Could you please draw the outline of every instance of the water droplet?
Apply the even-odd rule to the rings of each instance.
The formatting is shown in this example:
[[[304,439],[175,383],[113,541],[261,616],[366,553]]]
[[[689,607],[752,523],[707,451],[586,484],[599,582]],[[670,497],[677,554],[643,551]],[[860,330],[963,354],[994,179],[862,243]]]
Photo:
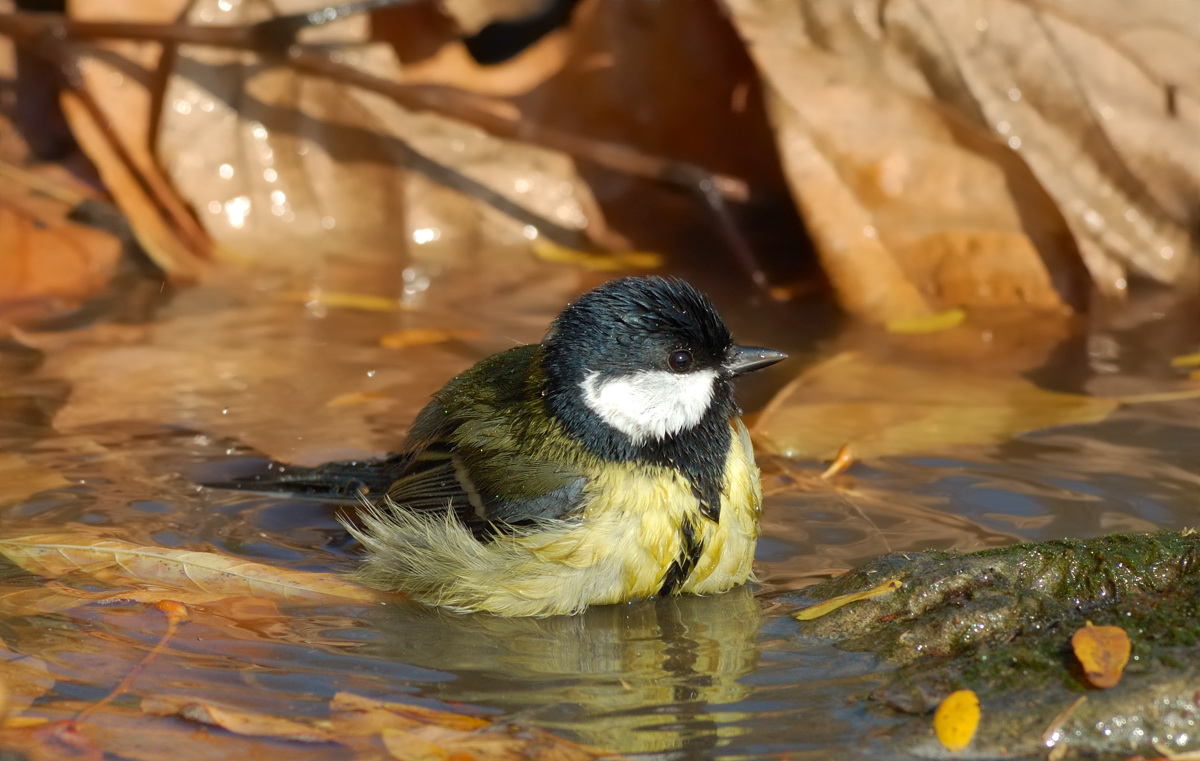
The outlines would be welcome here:
[[[367,377],[372,378],[374,378],[376,374],[376,370],[372,369],[371,369],[366,372]]]
[[[981,17],[976,19],[974,25],[977,31],[981,32],[985,32],[989,27],[989,23],[987,19]]]
[[[1018,88],[1014,87],[1008,90],[1008,96],[1011,101],[1019,101],[1021,97],[1021,92]]]
[[[208,207],[209,211],[214,214],[219,214],[221,211],[223,205],[219,202],[214,200],[209,202]]]
[[[525,237],[529,240],[536,240],[539,234],[538,230],[535,226],[531,225],[526,225],[523,229],[523,233]]]
[[[330,216],[326,216],[321,219],[321,226],[326,230],[332,230],[335,226],[336,223],[334,218]]]
[[[1016,136],[1013,136],[1008,139],[1007,143],[1010,148],[1014,150],[1019,149],[1021,146],[1022,142],[1020,138]]]
[[[231,164],[221,164],[218,170],[219,176],[224,179],[229,179],[233,177],[235,171]]]
[[[1125,290],[1127,287],[1127,282],[1125,278],[1118,278],[1114,283],[1115,288],[1118,290]]]
[[[1099,112],[1102,118],[1106,120],[1113,118],[1115,115],[1115,110],[1109,105],[1106,104],[1100,107]]]
[[[515,181],[514,186],[515,190],[519,193],[524,193],[528,192],[530,185],[529,181],[524,178],[520,178]]]
[[[1089,209],[1084,213],[1083,217],[1088,226],[1094,229],[1101,227],[1103,223],[1103,219],[1100,214],[1093,209]]]
[[[462,153],[465,149],[465,145],[464,141],[456,139],[456,140],[451,141],[450,146],[451,151],[457,153]]]
[[[878,236],[878,231],[874,226],[868,225],[863,228],[863,232],[864,236],[875,240]]]
[[[218,5],[219,9],[224,12],[228,12],[232,10],[234,6],[232,0],[219,0]]]
[[[286,203],[286,194],[280,190],[273,190],[270,195],[273,204],[281,205]]]
[[[199,17],[200,21],[206,23],[210,23],[215,20],[215,16],[210,8],[204,8],[199,12]]]
[[[1003,134],[1007,134],[1011,129],[1011,125],[1006,121],[1001,121],[996,125],[996,129],[998,133]]]
[[[204,98],[206,99],[201,100],[199,104],[200,110],[208,114],[214,110],[215,106],[214,102],[210,99]]]
[[[251,133],[253,137],[259,140],[265,140],[268,136],[268,130],[260,123],[254,123],[251,128]]]
[[[176,99],[173,103],[173,109],[178,113],[182,115],[189,115],[192,110],[191,104],[184,100],[180,99]]]
[[[1127,208],[1124,214],[1125,219],[1130,222],[1134,222],[1140,218],[1139,212],[1134,208],[1130,207],[1131,208]]]
[[[224,209],[231,227],[242,228],[251,209],[251,200],[246,196],[240,196],[225,202]]]
[[[1163,259],[1168,260],[1172,259],[1175,253],[1171,246],[1165,246],[1160,249],[1160,254]]]
[[[229,408],[224,408],[220,411],[222,415],[227,415],[229,412]]]
[[[276,170],[269,168],[263,171],[263,177],[266,182],[275,182],[278,177]]]

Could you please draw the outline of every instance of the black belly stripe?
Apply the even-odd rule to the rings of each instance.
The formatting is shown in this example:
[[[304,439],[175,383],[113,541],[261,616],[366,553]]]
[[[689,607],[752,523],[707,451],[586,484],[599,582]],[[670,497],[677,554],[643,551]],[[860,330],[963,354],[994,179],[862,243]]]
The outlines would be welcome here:
[[[664,596],[678,593],[704,552],[704,545],[693,521],[689,518],[684,518],[681,524],[681,533],[682,545],[679,553],[666,572],[659,594]]]

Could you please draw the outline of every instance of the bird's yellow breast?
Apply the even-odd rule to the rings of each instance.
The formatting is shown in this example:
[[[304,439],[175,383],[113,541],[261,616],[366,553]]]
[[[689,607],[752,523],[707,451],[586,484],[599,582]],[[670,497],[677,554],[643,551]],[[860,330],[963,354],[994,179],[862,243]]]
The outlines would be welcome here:
[[[608,468],[604,474],[591,480],[586,490],[589,499],[578,523],[570,530],[554,536],[540,535],[524,538],[521,543],[547,561],[586,571],[590,581],[584,584],[595,596],[588,604],[611,603],[658,594],[672,565],[690,550],[685,537],[685,523],[690,523],[700,553],[677,591],[702,594],[722,592],[748,580],[759,531],[761,508],[760,478],[746,429],[739,419],[734,421],[731,447],[726,459],[719,522],[704,516],[691,485],[678,472],[662,467],[631,464]],[[564,597],[573,596],[569,590],[563,589]]]

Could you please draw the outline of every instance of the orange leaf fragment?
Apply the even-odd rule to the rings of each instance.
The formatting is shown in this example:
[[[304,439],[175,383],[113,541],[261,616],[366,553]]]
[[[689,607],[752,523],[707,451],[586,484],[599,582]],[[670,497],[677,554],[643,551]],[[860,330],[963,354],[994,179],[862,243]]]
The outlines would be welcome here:
[[[1128,635],[1120,626],[1095,626],[1089,621],[1086,626],[1075,631],[1071,639],[1072,649],[1083,668],[1088,682],[1094,687],[1104,689],[1114,687],[1119,681],[1130,656],[1131,644]]]
[[[465,340],[481,338],[483,334],[477,331],[469,330],[446,330],[427,328],[410,328],[386,334],[380,338],[380,345],[385,348],[397,349],[415,346],[429,345],[456,340]]]
[[[889,593],[898,589],[903,585],[899,579],[890,579],[877,586],[868,590],[840,595],[815,605],[811,606],[793,614],[796,619],[803,621],[816,619],[850,603]]]
[[[338,395],[326,402],[326,407],[332,407],[349,406],[374,401],[385,398],[385,395],[381,392],[350,392]]]
[[[981,715],[978,697],[972,690],[958,690],[947,696],[938,707],[934,716],[934,729],[937,737],[944,747],[951,751],[959,751],[965,749],[971,741],[977,729]]]

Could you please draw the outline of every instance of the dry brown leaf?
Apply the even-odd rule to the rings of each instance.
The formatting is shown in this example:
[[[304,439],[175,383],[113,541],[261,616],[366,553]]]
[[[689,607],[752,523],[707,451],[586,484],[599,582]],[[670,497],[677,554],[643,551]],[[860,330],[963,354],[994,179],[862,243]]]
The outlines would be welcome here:
[[[841,446],[849,444],[860,459],[943,450],[957,446],[999,442],[1032,430],[1054,426],[1093,423],[1104,419],[1119,405],[1119,400],[1045,391],[1023,379],[954,368],[931,369],[877,362],[859,353],[847,352],[815,365],[779,392],[760,416],[755,428],[756,440],[770,452],[790,457],[827,459],[833,457]]]
[[[369,603],[379,599],[379,594],[335,575],[287,570],[212,553],[143,546],[117,540],[90,537],[78,534],[45,534],[0,540],[0,553],[25,570],[51,578],[74,573],[84,573],[107,583],[144,585],[226,596],[248,595],[283,599],[292,602],[314,602],[338,599]]]
[[[723,0],[768,84],[776,138],[795,197],[842,303],[853,313],[879,322],[961,304],[1022,304],[1054,306],[1061,292],[1078,299],[1076,250],[1099,285],[1110,292],[1125,288],[1124,268],[1170,283],[1196,253],[1187,233],[1197,224],[1194,200],[1200,187],[1200,110],[1192,83],[1200,70],[1200,17],[1168,1],[1131,5],[1112,2],[1025,3],[1002,0],[873,2],[849,4],[835,0]]]
[[[783,0],[726,0],[734,21],[768,86],[768,106],[788,182],[841,304],[855,315],[876,322],[917,317],[953,306],[1014,304],[1053,309],[1062,304],[1034,243],[1037,235],[1065,237],[1061,221],[1048,220],[1046,230],[1028,230],[1030,212],[1009,193],[1028,174],[1018,161],[1008,160],[984,138],[965,139],[958,124],[948,122],[914,68],[899,58],[875,24],[876,12],[857,5],[817,0],[797,4]]]
[[[39,492],[66,486],[69,482],[58,473],[32,465],[19,455],[0,453],[0,507],[18,503]]]
[[[392,263],[407,246],[410,262],[438,263],[479,234],[525,242],[523,229],[530,219],[520,221],[447,187],[467,189],[475,198],[493,194],[510,203],[575,230],[601,226],[588,190],[576,179],[571,161],[560,154],[492,138],[478,130],[432,114],[413,114],[389,99],[325,79],[299,75],[286,66],[265,62],[251,52],[181,45],[164,85],[155,152],[172,181],[219,244],[242,257],[290,269],[309,270],[333,258]],[[358,15],[328,26],[306,30],[301,39],[337,50],[338,61],[389,80],[399,80],[399,65],[389,44],[367,42],[369,16]],[[200,25],[243,24],[323,6],[311,0],[224,2],[201,0],[190,5],[185,19]],[[132,0],[121,9],[101,0],[79,0],[71,12],[96,18],[136,20],[166,15],[162,3]],[[139,100],[156,84],[127,77],[118,85]],[[87,79],[96,94],[113,90],[111,68]],[[129,125],[135,143],[146,130],[143,124]]]

